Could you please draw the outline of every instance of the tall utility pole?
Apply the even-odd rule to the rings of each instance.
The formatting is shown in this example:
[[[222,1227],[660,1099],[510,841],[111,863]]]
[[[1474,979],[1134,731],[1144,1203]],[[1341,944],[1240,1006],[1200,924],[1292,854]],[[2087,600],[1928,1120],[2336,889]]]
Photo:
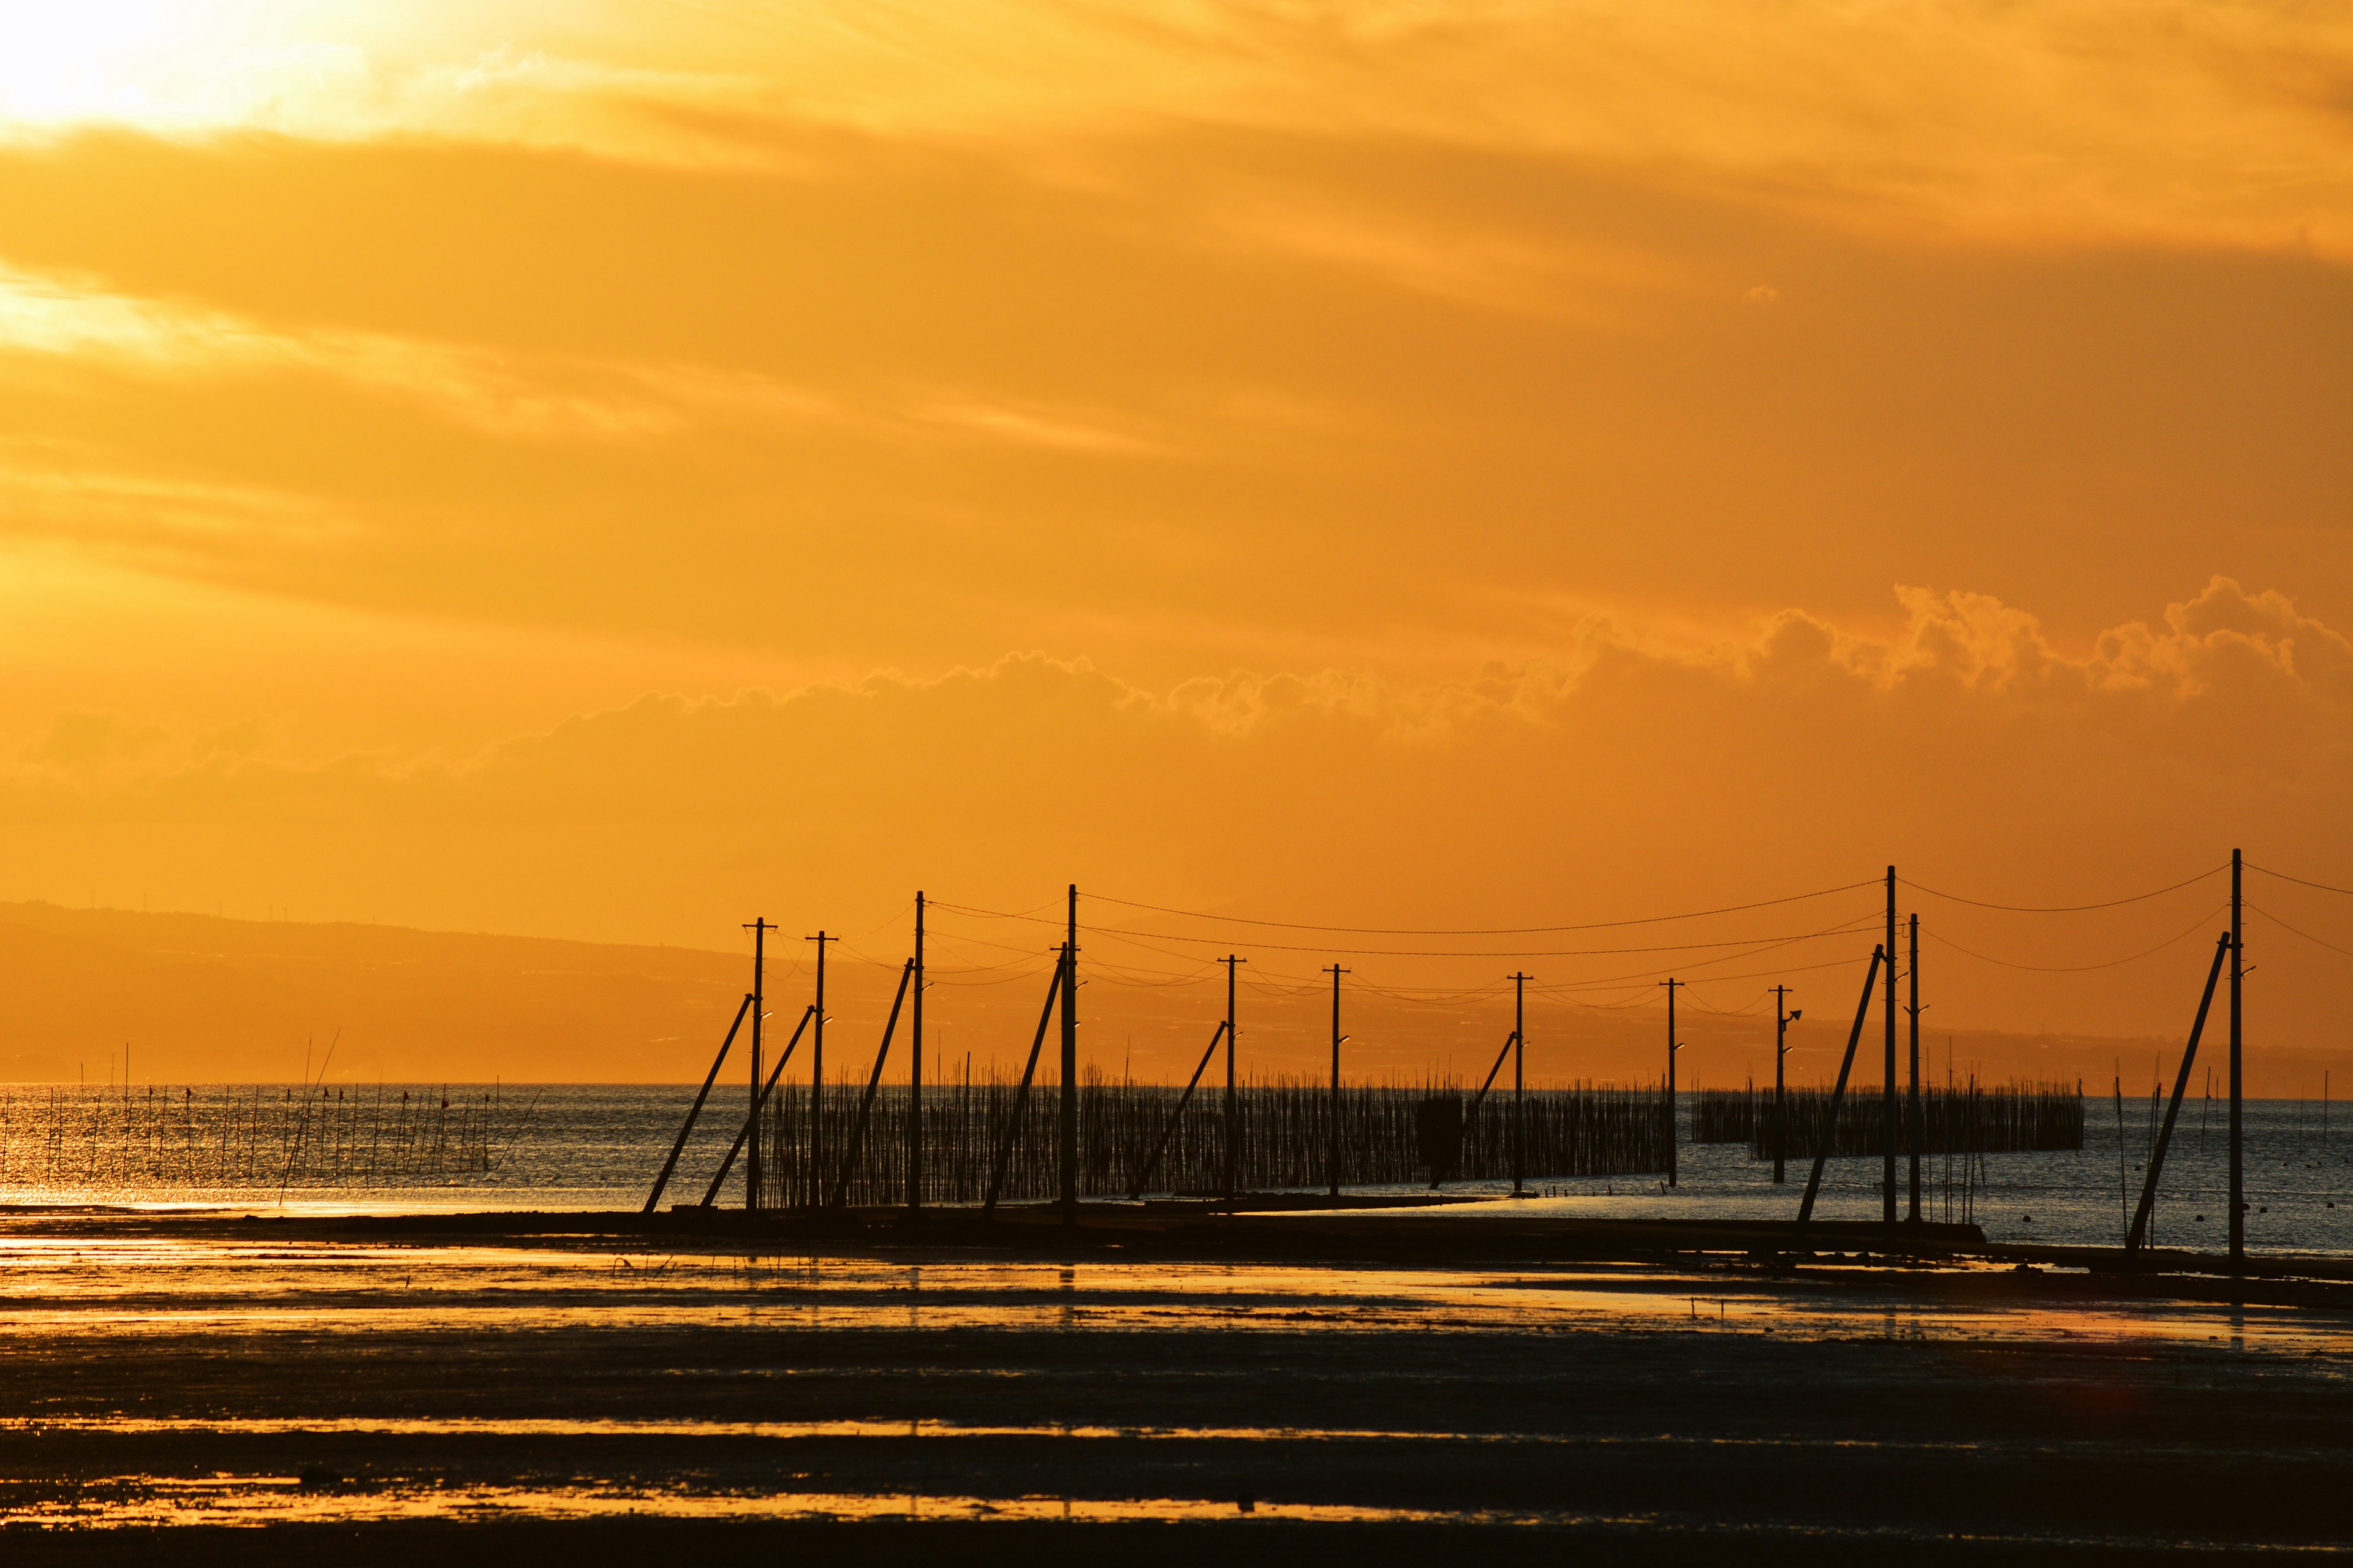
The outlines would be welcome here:
[[[1921,1219],[1921,1152],[1924,1140],[1924,1118],[1920,1079],[1919,979],[1918,915],[1915,912],[1908,917],[1908,951],[1909,1088],[1908,1119],[1909,1188],[1908,1221],[1916,1225]]]
[[[1672,978],[1659,983],[1667,989],[1668,1047],[1665,1103],[1666,1174],[1667,1184],[1671,1188],[1678,1184],[1677,1149],[1679,1131],[1676,1105],[1676,1054],[1682,1047],[1676,1037],[1675,998],[1677,988],[1689,984]]]
[[[825,1002],[827,945],[842,939],[828,935],[822,930],[813,937],[804,939],[817,943],[815,1008],[812,1023],[811,1100],[808,1121],[809,1165],[807,1175],[807,1205],[813,1208],[822,1206],[823,1130],[823,1035],[827,1019]]]
[[[1067,1226],[1076,1226],[1078,1215],[1077,1074],[1078,1070],[1076,993],[1077,987],[1077,888],[1071,883],[1068,889],[1065,970],[1061,998],[1061,1091],[1059,1136],[1062,1222]]]
[[[1328,970],[1333,977],[1331,1035],[1331,1079],[1327,1139],[1327,1172],[1330,1197],[1336,1199],[1340,1194],[1340,1047],[1345,1037],[1340,1032],[1340,984],[1342,975],[1351,972],[1335,964]]]
[[[750,1077],[747,1114],[751,1126],[746,1170],[745,1205],[748,1212],[760,1206],[763,1171],[761,1130],[759,1114],[763,1076],[762,1063],[765,933],[770,928],[762,916],[746,928],[754,931],[754,980],[751,1005]]]
[[[1514,1029],[1513,1036],[1514,1053],[1513,1151],[1513,1189],[1515,1195],[1522,1193],[1525,1172],[1525,1022],[1524,986],[1530,976],[1516,972],[1512,977],[1515,989]]]
[[[1884,998],[1884,1050],[1883,1121],[1883,1222],[1893,1226],[1896,1219],[1895,1152],[1898,1123],[1896,1035],[1897,1000],[1893,954],[1896,952],[1896,872],[1892,864],[1886,870],[1885,952],[1888,956]]]
[[[1236,967],[1244,961],[1230,953],[1223,962],[1229,970],[1226,1041],[1225,1133],[1226,1151],[1225,1194],[1229,1208],[1237,1199],[1239,1149],[1236,1029]]]
[[[2229,1061],[2228,1155],[2230,1202],[2229,1248],[2234,1270],[2243,1262],[2245,1202],[2242,1155],[2242,861],[2241,849],[2233,848],[2232,859],[2231,908],[2231,964],[2229,1006]]]
[[[1772,1136],[1775,1184],[1785,1183],[1786,1119],[1785,1058],[1789,1048],[1786,1043],[1786,1027],[1798,1016],[1786,1012],[1786,997],[1790,988],[1783,984],[1773,987],[1777,1018],[1776,1054],[1776,1074]]]
[[[923,1133],[922,1111],[923,1042],[924,944],[926,902],[924,893],[920,889],[915,896],[915,920],[912,982],[912,1055],[907,1139],[908,1146],[908,1206],[911,1211],[921,1209],[923,1181]]]

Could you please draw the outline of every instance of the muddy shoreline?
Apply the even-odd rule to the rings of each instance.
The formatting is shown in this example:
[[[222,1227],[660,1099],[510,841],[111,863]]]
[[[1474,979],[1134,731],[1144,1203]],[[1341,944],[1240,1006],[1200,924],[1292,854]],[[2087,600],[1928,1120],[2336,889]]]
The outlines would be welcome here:
[[[305,1540],[361,1563],[384,1544],[521,1561],[606,1537],[887,1561],[892,1552],[1036,1562],[1101,1554],[1522,1553],[1679,1562],[1730,1548],[1816,1560],[2137,1560],[2176,1550],[2353,1545],[2343,1479],[2353,1458],[2353,1313],[2336,1281],[2020,1271],[1989,1249],[1901,1257],[1821,1226],[1810,1261],[1694,1230],[1599,1233],[1465,1216],[1421,1256],[1358,1256],[1401,1217],[1271,1216],[1271,1239],[1221,1217],[1222,1253],[1187,1231],[1200,1216],[1072,1239],[1031,1223],[1001,1245],[858,1225],[758,1235],[607,1215],[259,1218],[82,1213],[0,1216],[0,1543],[19,1561],[125,1559],[155,1537],[263,1562]]]

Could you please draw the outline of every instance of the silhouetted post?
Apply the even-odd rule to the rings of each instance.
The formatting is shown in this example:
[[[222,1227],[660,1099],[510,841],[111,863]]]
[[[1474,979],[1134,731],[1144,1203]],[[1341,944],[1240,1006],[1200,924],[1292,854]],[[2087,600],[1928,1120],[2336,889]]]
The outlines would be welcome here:
[[[1512,977],[1515,986],[1513,1159],[1514,1194],[1522,1193],[1525,1170],[1525,1027],[1524,986],[1530,976],[1516,972]]]
[[[1061,997],[1061,1090],[1059,1140],[1062,1218],[1065,1226],[1076,1226],[1078,1196],[1077,1082],[1077,1027],[1076,921],[1077,890],[1074,883],[1068,887],[1065,962],[1068,970]]]
[[[911,1025],[912,1055],[908,1121],[908,1172],[907,1202],[910,1211],[921,1208],[923,1180],[924,1141],[922,1112],[923,1038],[924,940],[925,894],[920,889],[915,896],[915,914]]]
[[[2242,861],[2241,849],[2233,848],[2232,859],[2231,908],[2231,960],[2229,1005],[2229,1058],[2228,1158],[2230,1201],[2229,1250],[2234,1268],[2243,1261],[2245,1202],[2242,1155]]]
[[[1773,1131],[1774,1183],[1785,1183],[1786,1122],[1785,1058],[1789,1047],[1786,1045],[1786,1029],[1795,1016],[1786,1012],[1786,997],[1790,988],[1784,984],[1773,988],[1777,1016],[1776,1070]]]
[[[1898,1006],[1894,957],[1896,951],[1896,871],[1893,866],[1888,867],[1885,880],[1885,939],[1883,946],[1886,958],[1884,1002],[1884,1049],[1883,1104],[1883,1222],[1893,1226],[1896,1219],[1895,1152],[1898,1121],[1896,1047],[1896,1016]]]
[[[745,1207],[748,1212],[760,1207],[763,1170],[763,1148],[758,1119],[763,1086],[762,1058],[763,1038],[765,935],[768,927],[763,916],[747,927],[755,932],[754,979],[751,1005],[750,1071],[747,1112],[752,1121],[746,1166]]]
[[[1908,960],[1907,963],[1909,1050],[1909,1100],[1907,1121],[1909,1172],[1908,1222],[1917,1224],[1921,1219],[1921,1150],[1924,1123],[1920,1082],[1919,984],[1918,979],[1918,918],[1915,912],[1908,917]]]
[[[2225,952],[2232,943],[2228,933],[2220,938],[2185,1049],[2171,1098],[2147,1163],[2142,1194],[2127,1231],[2125,1246],[2128,1253],[2138,1250],[2146,1242],[2164,1163],[2221,969]]]
[[[1327,971],[1333,975],[1331,1033],[1331,1077],[1327,1136],[1327,1172],[1330,1197],[1336,1199],[1340,1194],[1340,1047],[1345,1037],[1340,1032],[1340,976],[1351,972],[1335,964]]]
[[[823,1037],[825,1022],[826,952],[828,943],[841,940],[821,931],[813,937],[804,939],[818,943],[812,1032],[811,1100],[808,1121],[809,1154],[807,1204],[812,1209],[822,1205],[823,1193],[821,1172],[823,1156]]]
[[[1238,1197],[1239,1128],[1236,1065],[1236,965],[1244,961],[1230,953],[1224,962],[1229,971],[1226,1040],[1225,1135],[1226,1152],[1225,1194],[1229,1208]]]
[[[1678,1184],[1677,1147],[1679,1133],[1676,1107],[1676,1053],[1682,1047],[1676,1037],[1675,996],[1677,988],[1687,984],[1672,978],[1659,983],[1667,989],[1668,1047],[1665,1104],[1666,1181],[1670,1188]]]
[[[1883,963],[1891,962],[1884,949],[1875,946],[1832,1092],[1797,1222],[1801,1227],[1810,1222],[1828,1161],[1837,1141],[1838,1117]]]

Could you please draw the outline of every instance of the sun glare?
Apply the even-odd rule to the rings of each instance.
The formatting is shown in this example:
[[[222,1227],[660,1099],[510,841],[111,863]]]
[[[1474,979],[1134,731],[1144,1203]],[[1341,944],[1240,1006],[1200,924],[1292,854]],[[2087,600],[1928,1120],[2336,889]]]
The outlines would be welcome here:
[[[359,68],[359,57],[348,43],[325,41],[319,35],[327,7],[235,0],[88,0],[74,5],[12,5],[0,8],[0,124],[38,129],[111,121],[162,130],[236,123],[289,96]]]

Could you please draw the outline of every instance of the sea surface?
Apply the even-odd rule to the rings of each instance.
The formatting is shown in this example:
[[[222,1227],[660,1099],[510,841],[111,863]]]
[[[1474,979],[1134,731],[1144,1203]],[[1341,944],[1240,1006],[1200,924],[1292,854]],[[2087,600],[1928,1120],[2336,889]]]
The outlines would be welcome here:
[[[0,1086],[0,1205],[49,1208],[96,1205],[296,1213],[635,1209],[643,1205],[693,1095],[693,1086],[374,1085],[317,1106],[301,1086]],[[1976,1221],[1995,1239],[2113,1246],[2122,1238],[2142,1182],[2156,1110],[2147,1100],[2123,1104],[2087,1096],[2083,1150],[1927,1158],[1922,1164],[1923,1217]],[[2252,1100],[2245,1107],[2248,1247],[2258,1252],[2353,1255],[2353,1132],[2343,1107],[2294,1100]],[[1794,1216],[1810,1166],[1791,1161],[1783,1185],[1741,1145],[1683,1142],[1673,1187],[1659,1173],[1530,1181],[1521,1201],[1452,1210],[1458,1214],[1764,1219]],[[2215,1249],[2226,1244],[2226,1105],[2196,1098],[2185,1104],[2165,1166],[2152,1231],[2158,1246]],[[740,1105],[713,1103],[682,1152],[663,1205],[700,1203],[742,1121]],[[1815,1213],[1825,1219],[1875,1219],[1882,1213],[1881,1161],[1876,1156],[1830,1159]],[[1509,1183],[1461,1183],[1448,1192],[1509,1194]],[[741,1166],[717,1194],[720,1204],[741,1203]],[[1898,1160],[1898,1213],[1908,1209],[1907,1166]],[[1350,1190],[1389,1195],[1418,1189],[1367,1187]]]

